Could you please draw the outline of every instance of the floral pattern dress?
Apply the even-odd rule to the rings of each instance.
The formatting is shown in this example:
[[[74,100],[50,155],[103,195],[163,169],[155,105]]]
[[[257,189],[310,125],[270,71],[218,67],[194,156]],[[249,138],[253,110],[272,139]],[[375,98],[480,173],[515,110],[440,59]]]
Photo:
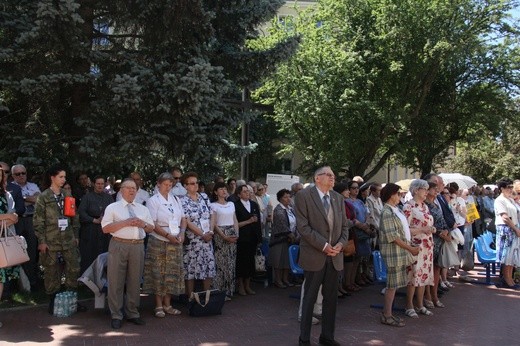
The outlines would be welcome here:
[[[205,242],[201,237],[196,235],[187,229],[186,236],[189,240],[189,244],[184,246],[184,251],[183,258],[186,280],[203,280],[215,277],[216,271],[214,254],[212,242]],[[189,221],[193,223],[198,227],[205,232],[210,232],[210,220],[212,211],[208,200],[198,193],[196,202],[188,196],[182,197],[181,203],[185,214]]]
[[[430,234],[419,233],[412,236],[411,243],[420,246],[420,251],[416,258],[416,262],[410,267],[413,272],[413,275],[410,284],[414,286],[422,286],[433,285],[433,249],[434,247],[433,236]],[[430,214],[428,206],[424,203],[419,203],[413,199],[404,204],[403,211],[408,221],[410,228],[423,227],[432,227],[434,224],[433,216]]]

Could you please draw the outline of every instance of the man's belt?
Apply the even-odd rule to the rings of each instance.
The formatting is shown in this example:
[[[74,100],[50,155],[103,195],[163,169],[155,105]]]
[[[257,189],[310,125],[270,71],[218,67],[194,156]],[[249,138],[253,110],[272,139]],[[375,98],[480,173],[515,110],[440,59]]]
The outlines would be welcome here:
[[[112,239],[119,242],[123,243],[136,244],[142,244],[144,243],[144,239],[129,239],[114,237],[113,235]]]

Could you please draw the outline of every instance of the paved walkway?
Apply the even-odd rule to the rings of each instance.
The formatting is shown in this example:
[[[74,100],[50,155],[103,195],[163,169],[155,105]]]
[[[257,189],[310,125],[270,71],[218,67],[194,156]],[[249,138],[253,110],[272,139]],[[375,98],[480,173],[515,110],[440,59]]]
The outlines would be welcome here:
[[[147,326],[137,326],[125,323],[119,331],[113,331],[110,327],[110,318],[107,312],[93,309],[93,301],[88,301],[89,311],[61,319],[48,315],[44,306],[40,307],[0,311],[0,320],[5,325],[0,330],[0,345],[7,345],[204,345],[222,346],[227,345],[297,345],[299,330],[297,316],[298,300],[289,296],[298,293],[298,288],[279,289],[272,287],[264,288],[256,284],[257,296],[238,297],[226,303],[221,316],[198,318],[188,317],[185,306],[176,306],[184,312],[179,316],[168,316],[162,320],[152,316],[153,303],[151,297],[142,297],[142,316],[147,322]],[[382,304],[382,297],[379,292],[383,285],[373,285],[350,297],[339,300],[336,327],[336,339],[344,345],[507,345],[517,345],[520,337],[518,319],[520,292],[452,280],[456,285],[442,300],[447,308],[434,310],[434,316],[422,316],[418,319],[405,318],[407,325],[402,328],[389,327],[378,323],[381,310],[370,308],[370,304]],[[317,343],[321,325],[313,326],[311,341]],[[404,307],[404,297],[397,297],[396,307]],[[474,278],[484,279],[471,272]]]

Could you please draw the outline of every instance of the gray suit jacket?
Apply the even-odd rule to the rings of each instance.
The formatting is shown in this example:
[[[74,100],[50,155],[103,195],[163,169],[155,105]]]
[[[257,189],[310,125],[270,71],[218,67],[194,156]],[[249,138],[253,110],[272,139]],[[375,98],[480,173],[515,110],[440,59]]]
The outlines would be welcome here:
[[[307,271],[318,271],[323,268],[327,257],[323,251],[324,246],[329,240],[329,226],[326,213],[316,187],[314,186],[300,191],[295,195],[295,209],[297,229],[301,236],[300,247],[299,263],[302,268]],[[332,190],[329,191],[330,199],[330,203],[334,217],[334,221],[331,238],[331,247],[341,242],[345,248],[348,239],[348,230],[349,226],[344,207],[344,197]],[[335,269],[339,271],[343,269],[343,253],[341,253],[332,258]]]

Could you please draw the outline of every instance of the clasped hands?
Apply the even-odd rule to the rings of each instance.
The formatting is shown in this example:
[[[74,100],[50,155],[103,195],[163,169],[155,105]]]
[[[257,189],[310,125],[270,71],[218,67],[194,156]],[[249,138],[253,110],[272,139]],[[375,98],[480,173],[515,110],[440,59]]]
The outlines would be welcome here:
[[[329,256],[333,257],[337,255],[342,252],[343,248],[343,246],[341,243],[337,243],[333,248],[330,244],[327,244],[327,245],[323,251],[327,256]]]
[[[132,217],[126,220],[128,226],[143,228],[143,230],[146,226],[146,222],[136,217]]]

